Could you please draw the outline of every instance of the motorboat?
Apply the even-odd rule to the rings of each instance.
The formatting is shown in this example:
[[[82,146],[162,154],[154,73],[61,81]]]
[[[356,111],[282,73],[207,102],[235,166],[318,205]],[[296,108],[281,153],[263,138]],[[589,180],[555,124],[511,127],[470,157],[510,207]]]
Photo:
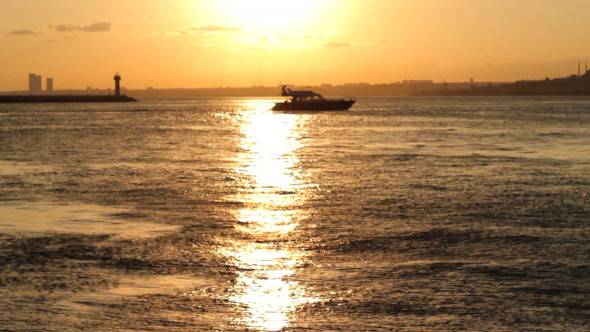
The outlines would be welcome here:
[[[290,89],[286,86],[283,86],[281,95],[287,97],[292,97],[288,101],[276,103],[272,110],[277,111],[328,111],[347,110],[357,101],[353,99],[344,100],[346,99],[325,99],[322,95],[312,91],[295,91]]]

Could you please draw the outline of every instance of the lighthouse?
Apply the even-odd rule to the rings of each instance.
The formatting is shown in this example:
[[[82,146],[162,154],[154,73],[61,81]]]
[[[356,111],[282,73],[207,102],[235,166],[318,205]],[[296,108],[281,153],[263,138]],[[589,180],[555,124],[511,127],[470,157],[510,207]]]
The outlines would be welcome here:
[[[115,96],[120,96],[120,82],[121,78],[119,74],[117,72],[114,77],[115,83]]]

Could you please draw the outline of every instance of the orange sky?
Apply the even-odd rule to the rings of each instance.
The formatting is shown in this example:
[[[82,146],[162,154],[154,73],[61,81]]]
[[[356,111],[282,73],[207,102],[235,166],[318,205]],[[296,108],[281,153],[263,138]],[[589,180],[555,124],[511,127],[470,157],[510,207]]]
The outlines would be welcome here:
[[[28,73],[54,78],[56,89],[112,87],[112,75],[118,71],[123,76],[122,85],[134,89],[152,87],[157,88],[274,85],[281,83],[308,84],[357,82],[386,83],[409,79],[431,79],[435,81],[506,81],[566,76],[577,72],[577,61],[590,61],[590,45],[586,36],[590,28],[590,1],[581,0],[234,0],[0,0],[0,58],[2,62],[0,90],[28,90]]]

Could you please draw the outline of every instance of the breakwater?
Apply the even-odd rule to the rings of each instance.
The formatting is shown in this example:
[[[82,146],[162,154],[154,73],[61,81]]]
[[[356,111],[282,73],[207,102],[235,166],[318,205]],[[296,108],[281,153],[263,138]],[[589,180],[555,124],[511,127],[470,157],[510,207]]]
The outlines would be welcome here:
[[[81,102],[136,102],[136,99],[125,95],[115,96],[117,95],[5,95],[0,97],[0,103],[58,103]]]

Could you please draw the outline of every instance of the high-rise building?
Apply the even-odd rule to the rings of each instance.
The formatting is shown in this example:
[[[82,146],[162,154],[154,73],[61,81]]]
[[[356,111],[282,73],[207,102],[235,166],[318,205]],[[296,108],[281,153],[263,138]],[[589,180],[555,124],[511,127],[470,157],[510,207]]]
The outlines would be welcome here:
[[[29,76],[29,92],[32,93],[40,93],[42,90],[42,77],[39,75],[35,75],[34,73],[30,73]]]
[[[48,92],[52,92],[53,90],[53,78],[47,78],[46,81],[46,91]]]

